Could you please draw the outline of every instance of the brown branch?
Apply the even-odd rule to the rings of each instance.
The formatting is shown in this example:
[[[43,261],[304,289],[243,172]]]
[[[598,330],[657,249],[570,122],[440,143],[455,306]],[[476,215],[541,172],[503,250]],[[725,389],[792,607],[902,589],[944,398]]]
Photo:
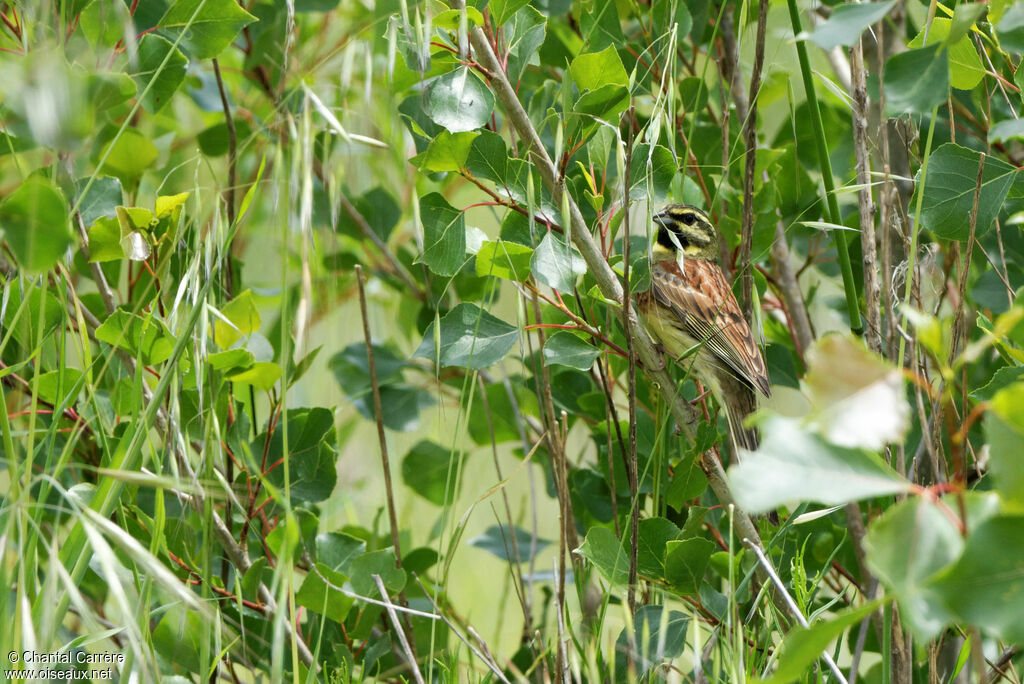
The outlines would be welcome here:
[[[386,499],[392,544],[394,548],[396,568],[402,569],[402,560],[398,526],[395,508],[391,471],[386,438],[383,421],[383,411],[369,324],[362,268],[357,264],[355,270],[364,338],[366,346],[374,412],[378,436],[385,487]],[[403,608],[408,608],[404,590],[399,592],[399,601]],[[412,631],[407,614],[402,613],[406,631],[411,635]],[[385,591],[381,587],[382,599],[387,600]],[[400,631],[399,637],[404,643],[405,635]],[[415,663],[415,656],[410,659]]]
[[[623,323],[627,345],[629,366],[628,379],[628,442],[629,449],[626,455],[627,477],[631,500],[630,515],[630,545],[627,599],[630,615],[636,615],[636,591],[638,567],[638,531],[640,507],[638,487],[638,473],[636,424],[636,353],[632,340],[631,322],[628,314],[631,310],[630,251],[630,243],[629,198],[634,131],[632,124],[634,111],[632,105],[623,116],[627,129],[623,181],[623,228],[624,262]]]
[[[881,322],[880,288],[876,266],[876,246],[874,222],[875,208],[872,199],[870,179],[870,157],[868,149],[868,98],[866,86],[866,70],[864,64],[862,43],[858,41],[850,50],[850,70],[853,89],[853,132],[855,148],[857,182],[860,186],[858,193],[859,220],[861,241],[865,307],[865,336],[868,347],[878,354],[883,354]]]
[[[767,17],[767,8],[768,0],[760,0],[759,4],[754,63],[752,69],[747,109],[743,132],[746,154],[744,180],[742,226],[737,269],[741,284],[741,305],[744,316],[749,325],[753,325],[753,277],[750,268],[754,221],[753,200],[757,145],[757,102],[763,64]]]

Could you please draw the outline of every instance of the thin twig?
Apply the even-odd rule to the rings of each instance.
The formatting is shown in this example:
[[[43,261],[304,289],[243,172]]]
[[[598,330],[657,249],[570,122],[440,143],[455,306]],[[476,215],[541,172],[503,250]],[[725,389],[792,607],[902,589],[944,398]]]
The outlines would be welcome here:
[[[398,636],[402,649],[413,677],[418,684],[424,684],[424,680],[419,670],[418,664],[405,633],[400,624],[395,607],[389,599],[387,590],[379,574],[373,573],[372,577],[376,584],[380,593],[393,627]]]
[[[792,325],[792,329],[801,355],[810,347],[814,339],[814,335],[804,299],[790,259],[790,252],[782,222],[780,217],[776,222],[775,237],[771,250],[772,265],[777,276],[777,283]]]
[[[1019,652],[1018,646],[1010,646],[1005,649],[997,660],[991,664],[991,669],[985,681],[989,684],[993,684],[1004,678],[1010,679],[1006,675],[1006,669],[1010,664],[1013,659]]]
[[[858,40],[850,50],[850,71],[853,90],[853,132],[855,149],[857,182],[861,187],[858,193],[859,225],[860,225],[865,306],[865,336],[868,347],[880,355],[883,351],[881,325],[880,287],[876,267],[876,246],[874,220],[875,208],[872,200],[870,178],[870,157],[868,149],[868,100],[862,42]]]
[[[475,656],[485,663],[498,679],[506,684],[510,684],[504,673],[493,659],[477,648],[465,637],[461,633],[453,622],[447,618],[441,608],[419,578],[414,572],[413,576],[423,593],[423,594],[430,602],[436,612],[430,617],[442,620],[456,637],[466,645]]]
[[[228,181],[224,194],[227,210],[228,226],[234,226],[236,216],[235,201],[235,192],[237,168],[237,136],[228,98],[223,82],[219,63],[217,58],[213,58],[212,63],[219,93],[224,112],[228,135]],[[225,262],[223,269],[225,281],[224,285],[229,300],[232,296],[234,281],[233,270],[231,259],[231,243],[225,245],[226,251],[224,256]]]
[[[628,313],[631,309],[630,252],[630,237],[629,186],[631,175],[631,161],[634,137],[633,120],[633,106],[623,115],[627,129],[623,181],[623,240],[624,244],[623,323],[627,345],[629,366],[628,375],[628,451],[626,460],[628,485],[630,490],[630,544],[629,567],[627,590],[627,602],[631,616],[636,614],[636,589],[638,569],[638,532],[639,518],[638,465],[636,447],[637,416],[636,411],[636,352],[633,346]]]
[[[389,457],[386,436],[384,430],[382,405],[379,384],[376,372],[374,353],[369,325],[368,314],[362,268],[357,264],[355,268],[363,330],[366,347],[374,410],[380,450],[391,538],[394,549],[396,568],[402,569],[402,560]],[[403,589],[399,594],[400,605],[408,607]],[[410,622],[405,620],[406,629],[412,634]],[[405,641],[405,634],[399,629],[401,640]]]
[[[768,0],[761,0],[758,4],[758,21],[756,35],[755,55],[752,69],[748,100],[748,107],[744,123],[743,134],[746,151],[741,234],[737,269],[741,285],[741,307],[748,325],[753,325],[753,276],[750,267],[752,252],[754,213],[753,198],[756,164],[757,142],[757,122],[758,96],[761,80],[764,56]]]

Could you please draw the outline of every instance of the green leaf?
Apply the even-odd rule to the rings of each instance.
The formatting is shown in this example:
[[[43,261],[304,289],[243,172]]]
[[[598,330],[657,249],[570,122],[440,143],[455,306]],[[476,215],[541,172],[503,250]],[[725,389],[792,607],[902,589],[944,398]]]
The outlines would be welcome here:
[[[198,59],[207,59],[216,57],[233,42],[238,33],[247,25],[256,20],[254,16],[246,11],[234,0],[176,0],[159,21],[159,28],[174,40],[184,32],[181,43],[191,55]]]
[[[949,89],[949,78],[948,55],[943,45],[938,44],[900,53],[889,58],[884,68],[883,78],[887,115],[898,116],[909,113],[930,113],[933,107],[946,101]]]
[[[436,28],[442,28],[452,31],[458,31],[461,21],[462,10],[454,9],[449,9],[441,12],[434,16],[432,24]],[[483,16],[479,9],[468,5],[465,9],[467,27],[478,26],[482,26],[484,22]],[[494,8],[492,5],[487,8],[493,12]]]
[[[444,129],[431,141],[426,151],[411,160],[420,170],[434,172],[458,171],[464,168],[472,142],[480,133],[475,131],[470,131],[453,134]]]
[[[686,3],[675,0],[655,0],[651,12],[655,34],[661,34],[675,29],[678,39],[682,39],[691,31],[693,24],[693,18],[689,8]],[[687,111],[693,111],[693,108],[687,107]]]
[[[995,29],[1002,49],[1009,52],[1024,53],[1024,7],[1018,2],[1011,4],[1010,8],[999,20]]]
[[[860,36],[866,28],[876,23],[886,16],[895,3],[895,0],[886,0],[885,2],[857,4],[849,3],[834,7],[831,16],[806,37],[824,50],[830,50],[839,46],[849,47],[859,40]]]
[[[78,384],[83,375],[82,371],[72,368],[64,368],[58,370],[41,373],[38,378],[38,396],[43,400],[55,406],[62,406],[67,399],[73,402],[82,388]]]
[[[276,385],[282,374],[281,368],[278,364],[270,362],[255,362],[248,368],[230,374],[225,377],[232,382],[249,385],[264,391],[269,391]]]
[[[953,616],[942,606],[941,598],[929,584],[934,575],[958,558],[964,546],[964,541],[956,527],[935,503],[916,496],[891,508],[871,524],[864,541],[868,565],[885,585],[894,592],[901,605],[901,617],[919,638],[928,640],[938,634]]]
[[[690,618],[681,612],[658,605],[639,606],[632,620],[633,628],[633,640],[629,639],[625,628],[620,632],[615,645],[615,681],[623,682],[632,680],[628,672],[626,655],[632,650],[631,658],[638,670],[637,674],[642,675],[662,666],[663,661],[678,658],[683,654],[686,646],[686,636]]]
[[[43,273],[53,267],[73,243],[73,239],[68,222],[68,207],[62,194],[51,182],[42,176],[32,175],[25,179],[0,205],[0,229],[7,244],[21,268],[31,273]]]
[[[190,193],[185,192],[167,196],[158,196],[155,203],[154,212],[155,217],[159,219],[174,215],[176,211],[181,207],[188,198]]]
[[[625,87],[629,85],[629,77],[616,50],[612,45],[601,51],[577,56],[570,65],[570,73],[581,93],[587,90],[594,91],[601,87],[609,84]]]
[[[156,113],[166,105],[184,80],[188,61],[181,51],[173,47],[170,41],[156,34],[150,33],[142,37],[138,45],[138,70],[131,74],[136,83],[140,93],[153,81],[141,103],[149,113]],[[170,52],[170,57],[158,73],[158,69],[167,57]]]
[[[502,27],[510,18],[522,8],[529,4],[529,0],[491,0],[487,7],[492,19],[493,26]]]
[[[988,141],[991,142],[1007,141],[1011,139],[1024,139],[1024,119],[1007,119],[991,125],[988,132]]]
[[[160,363],[170,357],[176,340],[161,321],[151,316],[146,318],[123,310],[119,310],[108,316],[95,332],[96,338],[113,346],[124,350],[134,357],[138,357],[140,353],[144,365],[152,365]]]
[[[523,282],[530,277],[530,263],[534,252],[531,248],[505,240],[485,241],[477,253],[475,263],[475,271],[478,276],[493,276],[514,281]]]
[[[963,36],[956,40],[951,39],[952,20],[940,17],[936,17],[932,22],[929,30],[927,45],[943,42],[948,48],[948,56],[950,85],[955,88],[963,90],[971,90],[981,82],[986,74],[986,70],[979,57],[974,43],[969,37]],[[913,49],[924,45],[924,30],[907,45]]]
[[[678,511],[682,511],[685,507],[686,502],[698,497],[707,488],[707,479],[696,458],[689,454],[687,457],[675,466],[671,482],[665,494],[666,503]]]
[[[315,539],[316,559],[331,569],[342,573],[346,572],[351,562],[366,551],[366,541],[348,534],[337,532],[329,532],[317,535]]]
[[[200,657],[202,647],[203,623],[204,617],[197,611],[192,611],[179,603],[168,607],[167,612],[163,614],[153,632],[153,645],[157,652],[169,663],[188,672],[197,672],[201,670]]]
[[[600,354],[600,350],[569,331],[559,331],[552,335],[546,340],[543,350],[543,355],[546,365],[554,364],[567,366],[584,371],[589,371],[594,361]]]
[[[593,52],[624,45],[626,41],[622,31],[618,8],[618,3],[614,0],[581,0],[579,15],[579,30],[583,37],[585,51]]]
[[[75,183],[76,195],[76,202],[84,225],[90,226],[98,219],[102,217],[112,218],[116,216],[115,207],[123,204],[123,192],[121,182],[117,178],[102,176],[94,179],[87,192],[82,195],[90,179],[86,177],[77,179]]]
[[[443,367],[457,366],[475,370],[481,370],[501,360],[515,345],[519,336],[518,329],[471,303],[460,303],[440,320],[440,331],[435,333],[435,322],[428,326],[422,342],[414,355],[434,361]],[[439,340],[441,349],[435,349],[435,334]]]
[[[96,173],[109,173],[119,178],[124,184],[134,187],[143,174],[156,160],[160,154],[149,138],[134,128],[126,128],[117,139],[108,143],[103,148],[97,160],[102,159],[104,155],[108,155],[102,166]]]
[[[512,542],[506,526],[502,525],[493,525],[480,535],[470,540],[469,545],[486,551],[504,560],[514,560]],[[530,552],[533,548],[535,556],[552,543],[548,540],[538,537],[533,539],[530,532],[518,527],[513,527],[515,542],[519,555],[519,560],[525,563],[530,561],[531,557]]]
[[[510,157],[505,142],[500,135],[491,131],[483,130],[472,142],[465,164],[467,170],[474,176],[479,179],[489,180],[496,183],[505,183]]]
[[[833,505],[879,496],[911,492],[912,485],[890,468],[876,456],[863,451],[831,445],[805,428],[800,421],[779,416],[770,416],[761,425],[762,444],[756,452],[745,453],[741,463],[729,469],[730,488],[740,506],[752,512],[766,512],[795,501],[813,501]]]
[[[415,430],[419,425],[420,412],[434,405],[436,401],[428,390],[401,384],[391,384],[380,388],[381,404],[383,408],[383,423],[388,429],[405,432]],[[370,393],[368,392],[354,399],[353,404],[360,414],[368,420],[375,421],[375,414]]]
[[[934,584],[936,591],[941,593],[946,606],[958,617],[1007,642],[1024,642],[1024,624],[1020,617],[1024,608],[1024,545],[1017,542],[1024,527],[1024,517],[1013,515],[999,515],[987,518],[969,533],[962,555]]]
[[[678,170],[676,161],[671,151],[663,146],[643,143],[636,146],[632,155],[630,167],[630,199],[645,199],[648,191],[648,182],[651,182],[650,191],[653,198],[657,201],[663,200],[669,196],[671,185]]]
[[[290,497],[293,504],[318,502],[328,499],[337,481],[334,420],[332,412],[324,407],[311,408],[289,409],[281,421],[287,421],[288,444],[285,452],[283,439],[284,425],[279,422],[270,438],[266,452],[267,478],[275,487],[284,488],[284,467],[289,468]],[[268,438],[264,431],[252,444],[252,454],[262,454]]]
[[[375,186],[354,199],[352,203],[380,239],[386,242],[401,218],[402,211],[393,195],[381,186]],[[365,239],[364,235],[360,229],[346,212],[342,211],[338,221],[338,231],[361,240]]]
[[[411,448],[402,461],[401,469],[403,481],[410,489],[437,506],[443,506],[454,501],[457,495],[455,488],[460,459],[459,451],[454,451],[427,440],[422,440]]]
[[[233,349],[225,351],[213,353],[208,356],[207,360],[213,369],[218,370],[229,370],[237,368],[242,369],[251,367],[255,361],[254,355],[250,351],[243,349]]]
[[[881,606],[882,600],[876,600],[857,607],[841,611],[834,619],[815,623],[808,628],[794,627],[784,638],[778,667],[773,675],[765,681],[774,684],[784,684],[801,678],[807,670],[838,637],[849,628],[861,622]]]
[[[351,398],[361,396],[370,390],[371,384],[369,370],[369,362],[365,342],[357,342],[349,345],[331,357],[328,364],[343,392]],[[375,344],[373,347],[375,368],[379,384],[383,386],[401,381],[401,372],[407,363],[406,359],[401,357],[390,347]]]
[[[209,157],[221,156],[228,153],[230,149],[230,135],[226,121],[220,121],[203,130],[196,136],[196,140],[202,153]],[[239,146],[252,135],[252,129],[247,119],[236,116],[233,120],[236,134],[236,142]]]
[[[251,290],[247,289],[241,293],[221,308],[220,313],[228,320],[230,324],[218,317],[214,322],[214,340],[221,349],[227,349],[233,345],[242,337],[258,331],[261,320],[259,311],[253,298]]]
[[[526,5],[514,14],[503,32],[507,37],[507,55],[506,72],[509,80],[514,86],[518,83],[530,61],[544,42],[545,36],[546,21],[543,15],[532,6]]]
[[[576,249],[564,242],[562,238],[553,232],[548,230],[534,252],[531,261],[531,270],[538,281],[560,292],[571,293],[574,289],[577,278],[587,272],[586,263]]]
[[[463,66],[439,77],[431,84],[428,95],[428,113],[432,120],[452,133],[470,131],[483,127],[491,116],[494,104],[494,97],[487,85],[468,67]]]
[[[317,563],[307,574],[295,598],[297,604],[340,623],[344,621],[354,602],[352,598],[343,594],[341,590],[347,580],[346,576],[333,570],[323,563]]]
[[[996,392],[991,401],[991,410],[984,417],[984,431],[989,450],[992,478],[1008,508],[1016,512],[1024,511],[1024,461],[1021,457],[1021,446],[1024,442],[1024,382],[1016,382]]]
[[[955,43],[967,36],[974,26],[974,25],[989,9],[988,3],[968,3],[964,2],[956,5],[946,41],[951,44]]]
[[[980,156],[979,152],[947,142],[932,153],[923,190],[924,194],[921,220],[923,225],[936,236],[944,239],[967,240],[970,233],[969,217],[972,210]],[[985,161],[978,207],[976,230],[978,238],[987,231],[997,216],[1005,198],[1017,175],[1017,169],[994,156],[988,156]],[[912,203],[917,201],[917,190]]]
[[[347,572],[356,593],[365,596],[379,596],[378,586],[371,575],[375,574],[379,575],[388,593],[396,593],[404,588],[407,580],[405,571],[396,567],[395,555],[392,549],[368,552],[354,559],[349,566]]]
[[[615,536],[614,532],[608,528],[595,526],[588,531],[584,542],[576,552],[580,554],[595,566],[606,579],[614,585],[624,585],[628,583],[630,562],[627,554],[621,543]]]
[[[451,276],[457,273],[466,259],[466,232],[464,214],[450,205],[443,196],[435,192],[420,198],[420,212],[424,233],[424,251],[421,260],[435,273],[442,276]]]
[[[638,573],[645,577],[660,581],[664,579],[666,575],[665,556],[668,543],[679,539],[682,532],[677,526],[666,518],[654,517],[644,519],[639,522],[638,545]]]
[[[693,595],[697,593],[703,579],[711,554],[715,552],[717,548],[713,542],[700,538],[668,541],[666,545],[665,560],[665,578],[675,592],[681,595]]]
[[[96,222],[89,226],[88,234],[89,240],[89,262],[106,261],[116,261],[124,258],[125,253],[121,246],[121,225],[116,218],[98,218]]]

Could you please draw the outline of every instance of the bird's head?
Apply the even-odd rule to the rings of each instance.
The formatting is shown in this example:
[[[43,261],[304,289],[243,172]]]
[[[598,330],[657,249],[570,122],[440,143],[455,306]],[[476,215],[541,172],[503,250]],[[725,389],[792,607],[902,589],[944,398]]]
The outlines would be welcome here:
[[[658,227],[657,238],[653,247],[654,260],[675,259],[679,257],[712,260],[718,259],[718,235],[716,229],[706,214],[694,206],[682,204],[673,204],[665,207],[653,217],[653,221]]]

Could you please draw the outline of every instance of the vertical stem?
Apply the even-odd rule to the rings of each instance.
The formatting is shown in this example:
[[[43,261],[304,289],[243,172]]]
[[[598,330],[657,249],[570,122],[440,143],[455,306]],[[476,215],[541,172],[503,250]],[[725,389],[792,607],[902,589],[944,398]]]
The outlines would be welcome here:
[[[224,195],[227,207],[227,214],[229,226],[233,228],[236,219],[235,196],[237,165],[237,136],[225,88],[223,82],[218,60],[214,58],[212,63],[225,118],[228,134],[228,182]],[[231,262],[231,242],[225,245],[224,266],[224,286],[228,300],[232,297],[234,283],[233,270]]]
[[[872,200],[870,180],[870,158],[868,148],[868,100],[862,42],[858,41],[850,50],[851,79],[853,91],[853,132],[855,147],[857,182],[861,187],[858,193],[858,204],[860,224],[866,324],[866,341],[869,347],[878,354],[882,354],[883,350],[881,331],[881,304],[880,289],[876,267],[876,239],[874,223],[875,208]]]
[[[750,267],[754,216],[753,209],[753,195],[756,164],[757,140],[757,102],[763,64],[768,0],[760,0],[759,4],[754,63],[752,69],[748,101],[748,109],[743,131],[746,150],[746,159],[744,179],[742,224],[739,250],[738,269],[741,285],[741,305],[744,316],[749,325],[753,325],[753,279]]]
[[[402,569],[402,560],[397,519],[395,509],[390,463],[383,421],[383,412],[379,384],[376,372],[374,353],[369,324],[362,268],[358,263],[355,267],[355,272],[358,289],[364,339],[366,346],[375,418],[380,449],[391,538],[394,549],[396,568]],[[407,613],[402,613],[406,632],[412,633],[410,621]],[[403,589],[399,594],[399,603],[404,607],[408,607]],[[387,600],[386,595],[382,595],[382,600]]]
[[[633,347],[630,317],[624,313],[630,310],[631,302],[630,259],[629,182],[631,175],[631,160],[634,137],[633,120],[633,106],[622,116],[626,122],[627,132],[623,180],[624,186],[623,231],[624,247],[623,322],[629,360],[628,385],[628,402],[629,418],[628,431],[629,449],[627,461],[627,475],[631,498],[629,571],[627,600],[631,616],[636,614],[636,589],[638,569],[638,528],[639,518],[638,467],[636,449],[636,353]]]
[[[831,223],[840,224],[841,218],[835,193],[834,180],[816,93],[804,40],[797,40],[796,46],[806,98],[808,104],[825,191],[827,213]],[[851,330],[856,334],[862,334],[863,328],[848,250],[842,231],[832,231],[843,281]],[[794,34],[799,36],[802,31],[796,0],[787,0]]]

